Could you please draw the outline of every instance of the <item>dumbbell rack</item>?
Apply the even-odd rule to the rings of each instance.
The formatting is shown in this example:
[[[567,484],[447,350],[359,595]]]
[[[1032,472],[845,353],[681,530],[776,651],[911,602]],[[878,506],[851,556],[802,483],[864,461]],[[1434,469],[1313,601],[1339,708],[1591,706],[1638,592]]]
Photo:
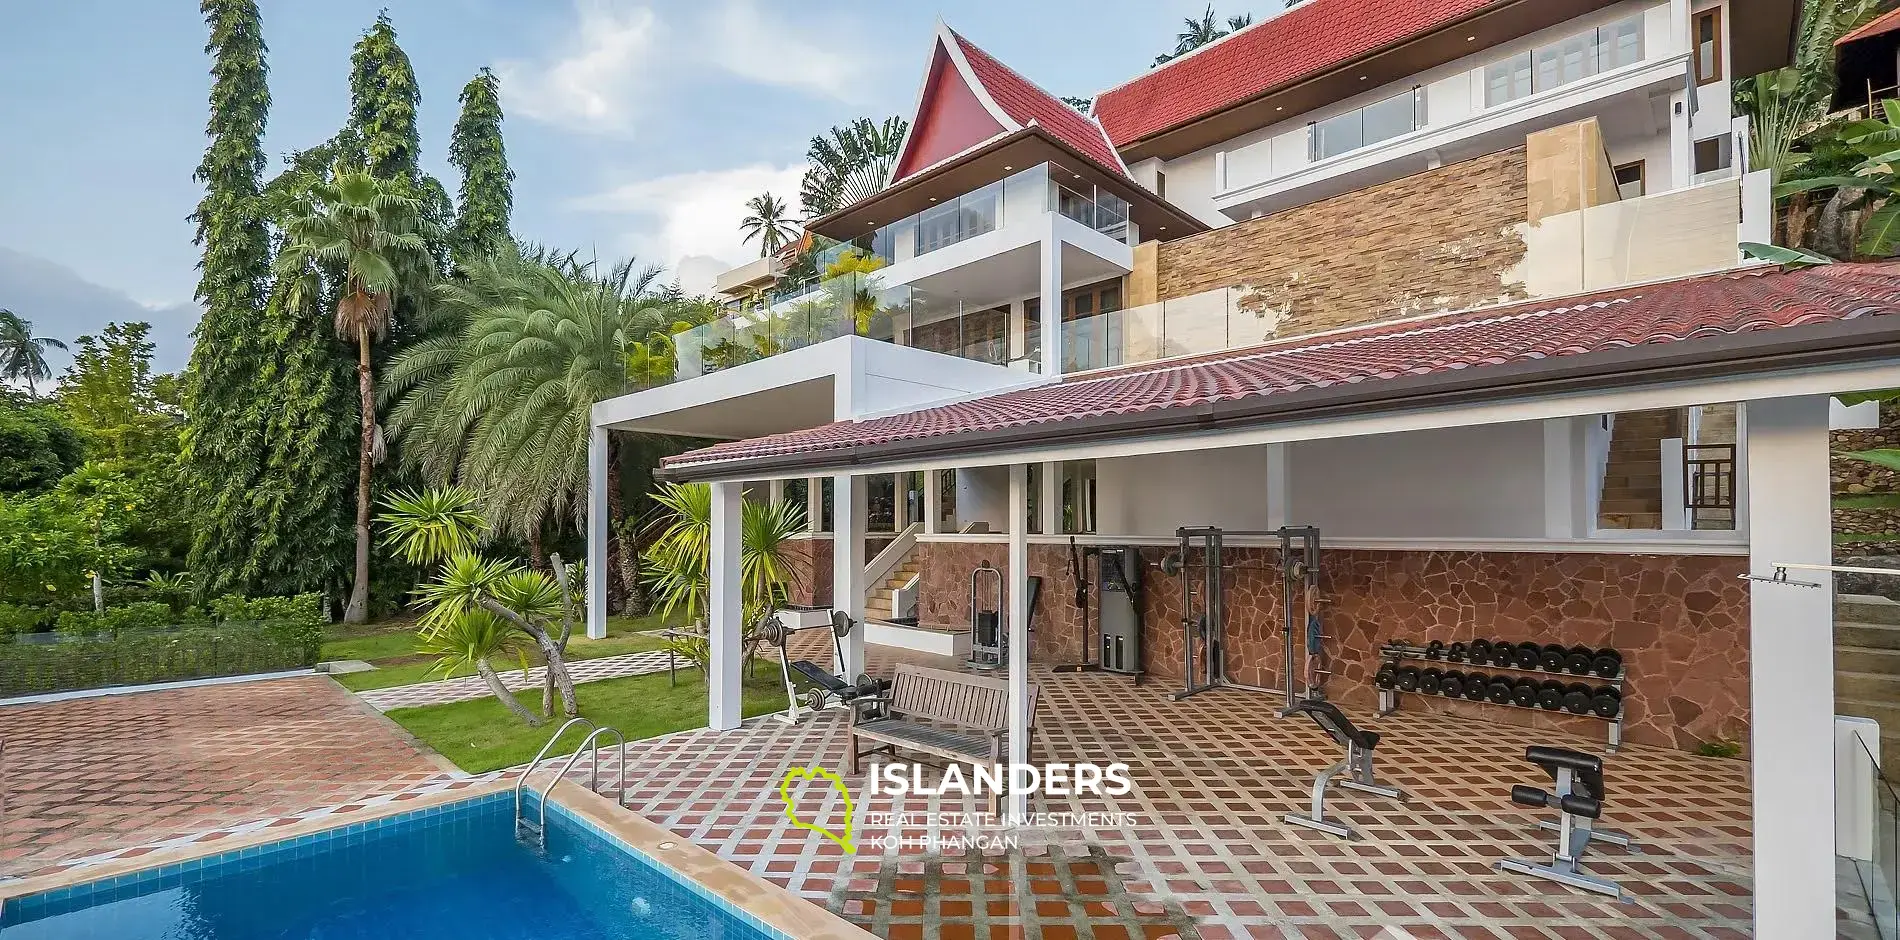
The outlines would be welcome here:
[[[1495,675],[1501,672],[1582,681],[1588,678],[1593,684],[1608,685],[1623,694],[1627,667],[1620,668],[1614,677],[1604,677],[1597,675],[1581,676],[1565,670],[1552,671],[1541,668],[1524,668],[1513,665],[1496,666],[1489,663],[1451,662],[1442,657],[1434,659],[1427,656],[1425,648],[1389,642],[1379,649],[1382,661],[1395,665],[1408,660],[1430,663],[1435,668],[1479,672]],[[1606,753],[1616,753],[1621,746],[1625,708],[1620,707],[1614,717],[1606,718],[1593,713],[1579,714],[1567,710],[1553,711],[1533,705],[1527,706],[1511,702],[1500,703],[1487,700],[1459,699],[1476,704],[1528,710],[1550,715],[1599,720],[1608,723]],[[1377,715],[1383,717],[1397,710],[1402,690],[1380,688]]]

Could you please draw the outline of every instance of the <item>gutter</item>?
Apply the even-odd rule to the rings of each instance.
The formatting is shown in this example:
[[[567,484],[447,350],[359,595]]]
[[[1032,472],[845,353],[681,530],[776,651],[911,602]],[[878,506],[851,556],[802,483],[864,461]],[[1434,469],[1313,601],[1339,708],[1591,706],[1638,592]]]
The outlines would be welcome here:
[[[675,482],[794,471],[833,472],[853,467],[941,456],[967,457],[1012,450],[1184,434],[1266,424],[1365,416],[1370,409],[1402,412],[1616,388],[1731,377],[1747,373],[1786,371],[1900,358],[1900,315],[1871,315],[1840,321],[1730,333],[1708,338],[1635,345],[1561,357],[1530,359],[1386,379],[1371,379],[1237,399],[1065,420],[1055,419],[1020,426],[788,454],[679,465],[655,470],[658,478]]]

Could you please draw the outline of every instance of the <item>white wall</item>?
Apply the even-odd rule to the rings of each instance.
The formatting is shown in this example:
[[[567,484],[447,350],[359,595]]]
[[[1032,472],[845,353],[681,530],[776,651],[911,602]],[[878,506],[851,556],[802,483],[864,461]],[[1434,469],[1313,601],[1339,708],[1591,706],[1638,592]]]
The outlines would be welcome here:
[[[1319,525],[1324,535],[1345,538],[1429,538],[1542,537],[1545,533],[1543,456],[1545,435],[1540,422],[1507,424],[1289,444],[1289,524]]]
[[[1267,450],[1266,446],[1158,454],[1096,461],[1097,534],[1167,536],[1183,525],[1217,525],[1231,529],[1269,529],[1267,497]]]
[[[990,532],[1007,532],[1009,490],[1008,467],[989,467],[963,468],[955,471],[955,524],[952,531],[961,531],[971,523],[979,521],[987,523]]]

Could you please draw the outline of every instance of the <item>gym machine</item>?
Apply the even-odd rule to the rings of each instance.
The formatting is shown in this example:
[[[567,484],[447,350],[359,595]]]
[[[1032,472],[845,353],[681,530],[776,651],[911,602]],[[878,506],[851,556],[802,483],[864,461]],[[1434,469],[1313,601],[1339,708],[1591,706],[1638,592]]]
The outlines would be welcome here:
[[[1324,638],[1317,616],[1319,573],[1319,531],[1316,527],[1302,526],[1260,531],[1224,530],[1218,527],[1183,527],[1177,530],[1179,549],[1162,560],[1162,572],[1180,577],[1182,595],[1185,687],[1173,696],[1177,701],[1216,687],[1279,693],[1286,697],[1287,706],[1280,711],[1281,718],[1295,713],[1298,701],[1323,699],[1324,677],[1329,674],[1321,659]],[[1282,583],[1283,645],[1282,676],[1284,688],[1272,689],[1238,683],[1227,675],[1225,653],[1225,571],[1234,569],[1279,571]],[[1278,566],[1226,565],[1222,559],[1225,536],[1274,536],[1280,541]],[[1302,649],[1305,653],[1304,669],[1295,667]],[[1188,561],[1198,549],[1200,562]],[[1302,596],[1296,604],[1296,591]]]
[[[1007,662],[1007,632],[1003,626],[1004,586],[1005,580],[1001,571],[984,560],[972,571],[969,590],[970,601],[971,637],[967,665],[976,669],[988,671],[1002,668]],[[992,581],[994,606],[986,609],[979,606],[979,598],[984,580]]]
[[[1077,662],[1054,665],[1053,672],[1111,672],[1132,676],[1138,685],[1143,671],[1141,656],[1142,625],[1141,614],[1144,562],[1135,546],[1079,546],[1073,534],[1070,538],[1070,573],[1074,587],[1073,604],[1081,616],[1081,657]],[[1101,640],[1091,661],[1090,606],[1096,606],[1095,620]],[[1099,590],[1092,593],[1090,580],[1092,558]]]
[[[1346,749],[1345,758],[1322,772],[1315,778],[1311,793],[1311,810],[1309,815],[1286,814],[1281,817],[1284,822],[1324,832],[1350,840],[1359,837],[1353,828],[1325,816],[1325,800],[1327,788],[1338,775],[1347,775],[1339,783],[1339,787],[1402,801],[1406,796],[1400,789],[1376,783],[1373,769],[1373,755],[1380,738],[1379,733],[1359,730],[1337,706],[1324,701],[1308,700],[1294,705],[1289,711],[1307,714],[1338,744]]]
[[[1616,649],[1480,639],[1448,643],[1435,639],[1421,646],[1403,639],[1386,642],[1378,653],[1383,662],[1373,679],[1379,695],[1376,714],[1382,718],[1397,710],[1405,693],[1432,695],[1595,718],[1606,722],[1607,753],[1620,750],[1624,717],[1623,698],[1627,675],[1621,654]],[[1455,668],[1470,665],[1483,669]],[[1587,684],[1576,679],[1598,680]]]
[[[1558,832],[1558,843],[1550,865],[1524,859],[1510,858],[1496,862],[1497,869],[1551,880],[1568,886],[1621,898],[1620,887],[1614,882],[1581,873],[1580,863],[1592,840],[1628,847],[1633,844],[1627,835],[1594,828],[1594,822],[1600,818],[1605,798],[1601,757],[1583,752],[1557,747],[1533,746],[1526,748],[1525,759],[1543,768],[1555,780],[1555,793],[1529,786],[1513,785],[1510,799],[1520,805],[1559,809],[1559,822],[1541,821],[1538,828]]]
[[[789,704],[788,709],[775,716],[784,723],[795,724],[801,720],[801,698],[793,685],[792,674],[796,673],[813,686],[802,697],[806,709],[814,713],[831,706],[834,698],[839,705],[849,706],[858,699],[876,696],[888,690],[891,684],[890,680],[875,680],[866,674],[860,674],[853,683],[848,683],[809,660],[789,661],[787,643],[791,635],[808,629],[830,629],[834,643],[835,663],[845,663],[842,643],[855,625],[846,612],[834,610],[826,622],[816,625],[791,626],[787,624],[783,611],[773,611],[759,622],[757,632],[762,640],[777,648],[780,660],[781,673]]]

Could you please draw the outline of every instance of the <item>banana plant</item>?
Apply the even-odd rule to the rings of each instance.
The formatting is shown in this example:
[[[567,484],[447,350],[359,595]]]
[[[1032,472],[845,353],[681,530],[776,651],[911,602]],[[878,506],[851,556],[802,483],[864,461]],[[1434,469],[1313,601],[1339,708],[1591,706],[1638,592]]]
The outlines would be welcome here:
[[[1900,201],[1893,198],[1900,189],[1900,101],[1890,99],[1883,102],[1882,118],[1850,122],[1839,130],[1839,138],[1860,160],[1849,176],[1820,176],[1789,181],[1776,185],[1773,192],[1779,198],[1801,193],[1835,190],[1852,195],[1846,208],[1874,207],[1863,222],[1857,252],[1866,257],[1890,257],[1900,250]]]

